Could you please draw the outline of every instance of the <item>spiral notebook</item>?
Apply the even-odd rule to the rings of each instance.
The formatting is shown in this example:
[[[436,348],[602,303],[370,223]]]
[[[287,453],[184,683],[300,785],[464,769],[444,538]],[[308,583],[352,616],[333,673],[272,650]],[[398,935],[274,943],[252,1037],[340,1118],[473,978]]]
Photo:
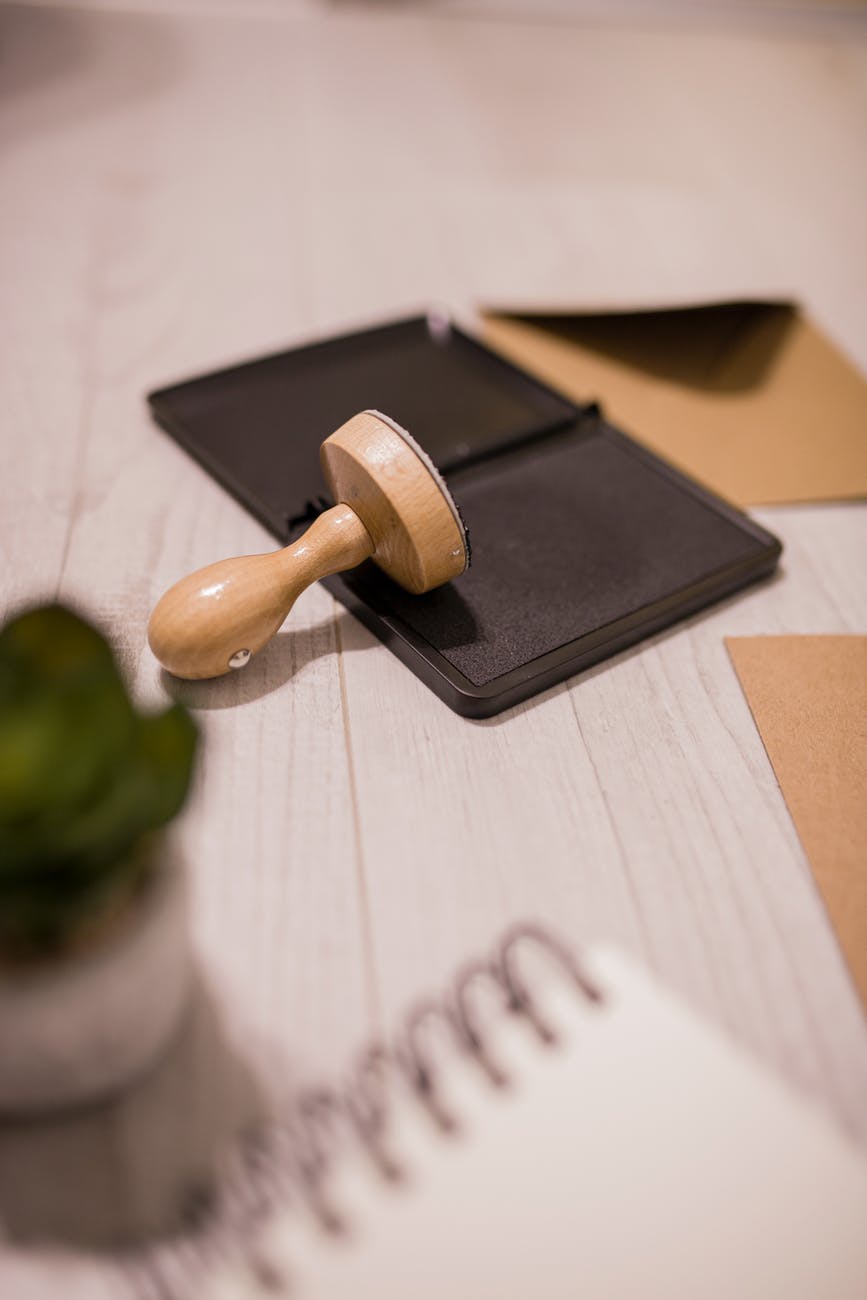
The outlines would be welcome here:
[[[867,1164],[825,1117],[781,1086],[614,952],[592,950],[580,963],[548,933],[529,927],[510,936],[491,960],[467,968],[448,997],[418,1008],[395,1045],[372,1048],[340,1087],[312,1089],[278,1125],[252,1136],[226,1177],[218,1209],[197,1253],[208,1255],[207,1271],[186,1283],[182,1273],[196,1253],[189,1243],[151,1258],[138,1272],[139,1294],[243,1300],[284,1295],[306,1300],[561,1300],[574,1297],[658,1300],[862,1300],[867,1293]]]

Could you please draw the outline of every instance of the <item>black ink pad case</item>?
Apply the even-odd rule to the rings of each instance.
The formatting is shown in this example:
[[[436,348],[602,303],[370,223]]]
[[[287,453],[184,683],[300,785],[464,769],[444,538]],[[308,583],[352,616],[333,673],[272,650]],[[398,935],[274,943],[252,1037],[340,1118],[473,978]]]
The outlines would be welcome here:
[[[444,473],[469,529],[473,564],[459,579],[424,596],[407,595],[370,562],[346,575],[327,578],[325,585],[452,709],[471,718],[493,716],[775,570],[782,549],[778,539],[609,424],[597,404],[575,405],[437,315],[421,316],[292,349],[161,389],[148,396],[160,424],[284,544],[329,506],[318,463],[321,440],[357,411],[378,408],[408,429]]]

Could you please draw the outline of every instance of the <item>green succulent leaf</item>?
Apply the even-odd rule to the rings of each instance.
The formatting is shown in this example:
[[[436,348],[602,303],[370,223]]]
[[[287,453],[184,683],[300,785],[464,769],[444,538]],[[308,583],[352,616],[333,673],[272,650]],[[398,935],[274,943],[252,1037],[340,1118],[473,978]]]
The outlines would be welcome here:
[[[23,613],[0,629],[0,946],[54,943],[135,872],[130,864],[141,860],[140,844],[179,813],[189,788],[198,734],[188,713],[176,703],[159,715],[139,715],[132,706],[109,644],[95,628],[66,607],[51,605]]]
[[[180,704],[175,704],[160,715],[145,717],[140,720],[140,728],[143,759],[151,774],[153,797],[152,815],[156,826],[166,823],[177,814],[184,802],[190,783],[198,736],[196,727],[186,710]]]

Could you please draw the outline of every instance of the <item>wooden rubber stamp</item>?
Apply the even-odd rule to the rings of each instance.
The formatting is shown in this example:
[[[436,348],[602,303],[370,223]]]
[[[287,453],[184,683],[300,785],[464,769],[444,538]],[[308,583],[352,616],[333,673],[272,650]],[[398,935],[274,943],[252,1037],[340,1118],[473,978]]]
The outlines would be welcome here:
[[[430,458],[408,433],[388,417],[371,410],[354,416],[323,442],[319,459],[335,505],[321,514],[298,540],[275,552],[218,561],[186,577],[164,594],[152,612],[147,635],[154,655],[169,672],[186,679],[210,678],[244,666],[277,632],[301,592],[315,580],[355,567],[369,558],[402,587],[416,595],[429,591],[463,572],[470,560],[466,529],[449,490]]]

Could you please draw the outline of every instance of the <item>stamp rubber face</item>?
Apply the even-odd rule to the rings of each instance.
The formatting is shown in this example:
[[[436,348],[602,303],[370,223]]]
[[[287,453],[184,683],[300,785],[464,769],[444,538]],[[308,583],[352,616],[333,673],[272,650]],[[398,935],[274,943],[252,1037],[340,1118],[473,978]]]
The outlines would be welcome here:
[[[334,501],[347,504],[363,523],[373,543],[373,561],[400,586],[412,593],[421,594],[463,573],[469,562],[465,531],[450,494],[436,468],[407,433],[378,412],[365,411],[354,416],[324,441],[321,450],[323,473]]]

